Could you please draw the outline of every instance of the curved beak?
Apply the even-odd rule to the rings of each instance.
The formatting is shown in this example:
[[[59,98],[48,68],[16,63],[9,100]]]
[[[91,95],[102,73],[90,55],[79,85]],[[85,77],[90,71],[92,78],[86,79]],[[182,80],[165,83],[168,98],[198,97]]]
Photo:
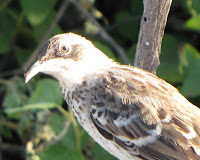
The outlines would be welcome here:
[[[25,83],[26,83],[33,77],[40,72],[42,71],[40,71],[42,62],[40,61],[36,61],[38,62],[35,62],[25,75]]]

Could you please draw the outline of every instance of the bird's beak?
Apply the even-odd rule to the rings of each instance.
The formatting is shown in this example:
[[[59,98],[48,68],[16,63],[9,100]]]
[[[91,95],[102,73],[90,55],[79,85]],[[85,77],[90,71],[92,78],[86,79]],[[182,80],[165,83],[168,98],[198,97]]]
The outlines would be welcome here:
[[[33,77],[40,72],[42,71],[40,71],[41,69],[41,64],[42,62],[41,61],[37,61],[37,62],[32,65],[32,66],[25,75],[25,83],[26,83]]]

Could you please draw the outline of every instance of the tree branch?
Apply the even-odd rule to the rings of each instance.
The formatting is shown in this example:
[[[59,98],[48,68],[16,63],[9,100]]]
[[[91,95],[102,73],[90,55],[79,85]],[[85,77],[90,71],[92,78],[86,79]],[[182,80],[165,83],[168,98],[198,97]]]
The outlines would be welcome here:
[[[161,51],[162,38],[163,38],[164,31],[166,24],[168,15],[172,1],[173,0],[143,0],[144,6],[144,10],[141,22],[140,32],[139,35],[136,51],[136,55],[134,65],[139,68],[141,68],[155,74],[160,62],[159,60],[159,56]]]
[[[75,5],[75,6],[79,11],[81,13],[93,24],[99,29],[99,34],[102,38],[104,40],[109,44],[122,59],[122,61],[126,64],[130,64],[130,62],[128,58],[127,58],[125,53],[123,49],[113,40],[105,30],[95,19],[88,11],[84,8],[75,0],[70,0],[71,3]]]

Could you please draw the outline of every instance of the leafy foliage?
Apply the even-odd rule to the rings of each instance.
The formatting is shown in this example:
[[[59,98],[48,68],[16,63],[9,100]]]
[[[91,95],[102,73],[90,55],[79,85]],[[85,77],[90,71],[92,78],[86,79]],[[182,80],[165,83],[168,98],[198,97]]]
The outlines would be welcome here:
[[[24,10],[25,16],[26,16],[28,21],[29,21],[31,25],[35,26],[40,24],[44,22],[44,21],[51,12],[53,12],[53,8],[56,2],[56,0],[42,0],[44,1],[36,0],[28,0],[30,1],[25,0],[21,0],[21,5],[23,12]]]
[[[25,64],[30,58],[33,52],[40,43],[44,35],[48,32],[50,37],[56,34],[66,32],[73,32],[87,36],[93,41],[95,46],[101,50],[114,60],[121,61],[121,58],[113,51],[111,46],[100,39],[97,35],[99,29],[80,13],[74,5],[69,4],[55,28],[50,33],[49,29],[58,13],[63,1],[53,0],[0,0],[0,83],[1,107],[0,105],[0,159],[5,160],[15,159],[20,160],[22,159],[41,160],[51,159],[64,160],[100,159],[111,160],[115,159],[90,138],[77,123],[70,110],[63,101],[57,81],[43,77],[42,80],[37,76],[27,84],[24,83],[24,73],[27,68]],[[200,48],[200,23],[200,0],[180,0],[180,2],[174,1],[171,9],[167,26],[163,41],[160,59],[160,65],[157,71],[157,75],[175,85],[180,91],[183,94],[198,106],[200,106]],[[105,1],[95,0],[91,1],[85,0],[79,0],[80,4],[92,14],[115,41],[123,47],[132,64],[133,63],[143,6],[142,1],[135,0],[129,1],[123,1],[117,0]],[[6,152],[1,151],[3,144],[10,147]],[[12,153],[11,147],[16,149]],[[23,152],[26,151],[26,156]]]
[[[34,91],[31,96],[30,95],[29,102],[30,104],[34,103],[47,102],[53,102],[57,104],[62,105],[63,101],[63,99],[60,90],[59,84],[54,81],[56,80],[45,79],[43,80],[38,81],[37,85]]]
[[[157,72],[158,76],[168,81],[173,82],[179,82],[181,79],[182,78],[181,75],[178,70],[179,66],[179,62],[178,47],[178,40],[176,40],[173,36],[169,35],[166,34],[163,39],[162,52],[161,56],[160,57],[160,61],[161,61]]]
[[[73,150],[69,148],[62,145],[58,145],[60,144],[52,146],[51,146],[44,150],[41,155],[41,160],[56,160],[54,159],[63,160],[84,160],[84,158],[82,154],[83,153],[78,152],[77,150]]]

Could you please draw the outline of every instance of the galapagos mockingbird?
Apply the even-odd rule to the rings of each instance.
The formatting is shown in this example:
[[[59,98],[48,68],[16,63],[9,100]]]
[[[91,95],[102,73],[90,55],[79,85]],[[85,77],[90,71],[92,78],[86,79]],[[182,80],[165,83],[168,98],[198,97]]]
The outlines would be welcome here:
[[[30,69],[26,74],[26,83],[34,76],[40,72],[50,75],[57,79],[61,87],[62,94],[67,103],[71,108],[78,121],[93,139],[97,142],[106,150],[111,154],[122,160],[140,159],[163,160],[195,160],[200,159],[200,109],[192,104],[183,96],[179,93],[177,89],[157,76],[138,68],[126,65],[122,65],[115,62],[99,50],[88,40],[78,35],[71,33],[55,35],[43,45],[39,52],[39,59]]]

